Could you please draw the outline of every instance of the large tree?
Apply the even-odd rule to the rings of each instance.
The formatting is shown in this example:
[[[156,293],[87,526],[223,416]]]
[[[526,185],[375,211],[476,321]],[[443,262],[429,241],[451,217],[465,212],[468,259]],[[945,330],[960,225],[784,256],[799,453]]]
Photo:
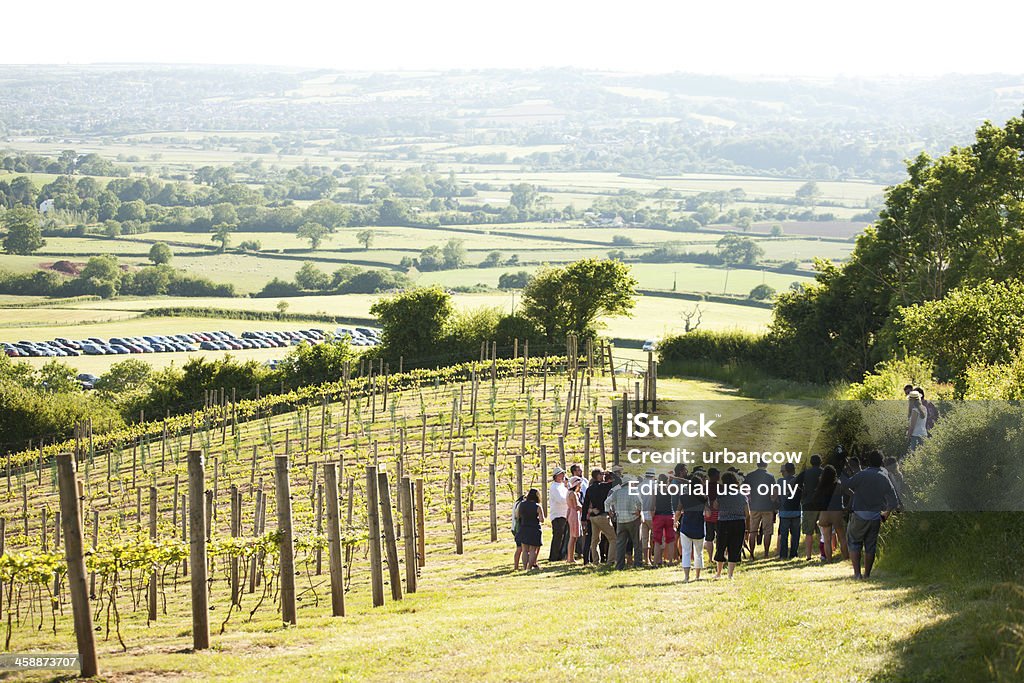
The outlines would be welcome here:
[[[310,241],[311,250],[316,250],[329,235],[331,230],[320,224],[308,221],[300,226],[297,231],[297,237]]]
[[[43,247],[47,243],[42,237],[39,214],[31,208],[19,206],[9,210],[3,215],[3,224],[7,231],[7,235],[3,243],[4,251],[10,254],[27,255]]]
[[[441,346],[453,313],[451,295],[436,285],[407,290],[396,295],[379,300],[371,306],[370,313],[377,318],[382,328],[383,354],[394,362],[404,356],[408,364],[411,359],[432,359],[442,352]]]
[[[637,282],[631,275],[629,267],[621,262],[610,260],[584,259],[559,268],[548,268],[537,273],[523,291],[523,314],[536,321],[549,338],[561,338],[570,333],[585,337],[594,336],[600,316],[627,315],[634,309]]]
[[[783,294],[778,299],[771,329],[782,355],[792,358],[793,369],[825,374],[821,379],[855,378],[902,348],[893,328],[898,308],[944,298],[953,289],[992,280],[1020,279],[1024,269],[1024,118],[1014,117],[1002,128],[986,122],[978,129],[974,145],[954,148],[938,160],[922,154],[908,164],[908,180],[887,190],[885,206],[876,223],[860,236],[850,260],[840,268],[819,262],[818,283],[801,291]]]
[[[166,243],[158,242],[152,245],[148,255],[149,260],[156,265],[160,265],[169,263],[173,257],[173,253],[170,247]]]

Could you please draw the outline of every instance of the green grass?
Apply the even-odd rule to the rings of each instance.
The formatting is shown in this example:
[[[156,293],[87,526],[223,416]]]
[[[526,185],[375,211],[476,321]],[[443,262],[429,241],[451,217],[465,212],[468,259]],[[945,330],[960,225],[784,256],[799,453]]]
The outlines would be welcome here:
[[[870,582],[853,582],[847,565],[761,560],[741,564],[733,581],[702,580],[685,585],[678,567],[625,571],[547,563],[535,574],[512,573],[508,520],[511,503],[507,482],[510,453],[518,453],[518,440],[507,436],[499,454],[499,543],[489,543],[485,485],[466,491],[477,507],[469,515],[466,554],[456,557],[442,504],[446,465],[443,419],[434,417],[460,393],[460,384],[424,390],[432,427],[426,458],[418,458],[418,429],[410,430],[408,469],[427,479],[427,555],[418,581],[419,592],[395,603],[386,588],[386,607],[371,608],[366,556],[357,549],[346,599],[347,617],[330,618],[325,576],[308,576],[300,555],[298,626],[283,628],[270,600],[249,623],[245,618],[257,596],[244,594],[245,608],[218,633],[228,606],[223,566],[218,563],[211,586],[211,651],[192,653],[187,582],[179,578],[167,586],[167,609],[147,626],[144,607],[134,612],[127,592],[120,599],[127,652],[122,653],[114,637],[104,638],[102,614],[95,614],[101,671],[112,679],[147,677],[250,681],[255,671],[265,680],[522,680],[539,677],[562,679],[721,681],[907,681],[978,680],[984,672],[982,656],[992,644],[998,604],[980,580],[966,593],[941,584],[924,585],[881,567]],[[116,490],[131,479],[123,464],[115,477],[106,475],[100,457],[96,469],[84,472],[87,504],[101,510],[105,520],[127,510],[124,525],[132,526],[133,492],[107,499],[103,492],[112,478]],[[26,623],[14,629],[14,651],[73,652],[75,641],[67,611],[57,619],[57,635]],[[501,382],[495,423],[486,414],[475,433],[465,422],[468,441],[480,445],[480,463],[488,461],[491,427],[502,425],[522,402],[514,382]],[[295,430],[291,434],[294,518],[303,531],[311,526],[309,467],[303,464]],[[241,482],[244,520],[251,520],[247,456],[236,460],[214,434],[208,455],[217,455],[223,469],[220,487]],[[665,379],[658,385],[664,399],[733,399],[733,391],[715,383]],[[546,443],[561,423],[550,397],[565,394],[565,377],[551,376],[547,401],[541,401],[539,380],[531,379],[531,393],[550,418],[543,423]],[[349,475],[357,478],[369,456],[368,437],[355,446],[347,436],[343,450]],[[399,417],[418,425],[418,400],[414,391],[391,397],[400,404]],[[392,452],[386,445],[392,418],[381,413],[372,428],[381,440],[383,461],[392,472]],[[46,479],[38,486],[30,473],[34,509],[55,504],[55,495]],[[0,507],[12,528],[17,528],[20,494],[0,494]],[[260,443],[261,423],[241,425],[242,453]],[[272,419],[278,453],[296,414],[285,414]],[[180,465],[156,474],[165,515],[169,482]],[[532,425],[527,456],[527,481],[538,481]],[[573,423],[566,442],[571,460],[579,458],[580,428]],[[596,377],[592,390],[602,405],[612,397],[607,378]],[[457,462],[464,475],[470,463],[465,446],[455,439]],[[271,453],[259,446],[260,475],[267,477]],[[222,498],[215,533],[223,534],[228,515]],[[22,680],[47,680],[49,673],[23,674]],[[362,524],[362,494],[356,500],[357,524]],[[170,458],[181,451],[172,441]],[[338,404],[329,408],[338,420]]]

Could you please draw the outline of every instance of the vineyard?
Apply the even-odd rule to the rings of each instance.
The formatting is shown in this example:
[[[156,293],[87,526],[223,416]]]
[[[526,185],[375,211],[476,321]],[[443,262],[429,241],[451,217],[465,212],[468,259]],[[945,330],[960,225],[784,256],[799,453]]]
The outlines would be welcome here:
[[[9,455],[4,479],[0,479],[0,593],[5,651],[73,652],[75,640],[62,531],[56,453],[69,452],[75,460],[89,598],[101,670],[103,654],[145,647],[190,634],[193,602],[207,602],[211,643],[234,630],[264,630],[345,613],[345,599],[380,605],[416,591],[418,582],[429,586],[433,558],[464,552],[464,536],[475,530],[483,541],[506,540],[511,501],[533,486],[546,492],[544,472],[557,465],[610,466],[618,454],[613,399],[654,397],[654,384],[609,376],[611,349],[588,345],[582,354],[571,339],[562,357],[529,358],[516,349],[512,358],[501,359],[490,349],[486,360],[447,368],[391,374],[382,366],[364,362],[336,383],[235,403],[222,392],[210,392],[201,411],[98,435],[83,424],[76,440]],[[189,549],[203,540],[207,577],[204,596],[189,590],[196,566]],[[197,512],[205,527],[205,540],[189,532]],[[340,529],[334,554],[329,549],[331,524]]]

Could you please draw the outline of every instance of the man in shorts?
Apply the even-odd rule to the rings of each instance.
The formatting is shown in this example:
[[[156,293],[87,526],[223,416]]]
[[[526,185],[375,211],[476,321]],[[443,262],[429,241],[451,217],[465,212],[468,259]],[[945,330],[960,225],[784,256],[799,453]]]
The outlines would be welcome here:
[[[844,487],[853,492],[852,505],[853,509],[847,529],[848,548],[854,571],[854,579],[858,580],[870,578],[877,548],[877,541],[881,524],[898,505],[898,497],[889,476],[882,470],[883,457],[880,451],[874,450],[867,455],[867,467],[844,482]],[[861,558],[863,554],[864,560],[864,571],[862,576],[861,567]]]
[[[801,529],[805,537],[806,560],[811,560],[812,550],[815,534],[819,531],[817,526],[819,511],[813,509],[812,501],[820,479],[822,471],[820,454],[813,454],[810,461],[811,466],[798,474],[796,478],[796,485],[800,487],[802,516]]]
[[[657,479],[652,522],[652,536],[653,548],[651,565],[658,568],[663,562],[672,560],[671,548],[675,546],[675,535],[674,498],[668,487],[668,477],[663,474]]]
[[[764,552],[764,559],[769,558],[778,500],[771,492],[775,484],[775,479],[767,470],[767,461],[759,458],[757,468],[745,477],[744,483],[750,486],[749,502],[750,514],[750,525],[748,539],[748,547],[753,561],[759,533],[763,536]]]

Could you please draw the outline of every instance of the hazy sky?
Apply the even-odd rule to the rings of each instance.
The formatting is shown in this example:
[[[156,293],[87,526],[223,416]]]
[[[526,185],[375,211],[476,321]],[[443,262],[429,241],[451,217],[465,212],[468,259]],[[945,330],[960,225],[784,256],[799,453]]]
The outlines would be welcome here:
[[[30,3],[4,3],[0,63],[168,62],[295,65],[359,70],[568,66],[623,71],[663,71],[779,75],[854,75],[1024,72],[1024,52],[1019,47],[1019,31],[1024,15],[1024,3],[1014,0],[981,0],[951,4],[914,0],[772,1],[598,0],[437,0],[433,1],[295,0],[270,3],[182,0],[157,3],[119,0],[52,0],[41,6]]]

